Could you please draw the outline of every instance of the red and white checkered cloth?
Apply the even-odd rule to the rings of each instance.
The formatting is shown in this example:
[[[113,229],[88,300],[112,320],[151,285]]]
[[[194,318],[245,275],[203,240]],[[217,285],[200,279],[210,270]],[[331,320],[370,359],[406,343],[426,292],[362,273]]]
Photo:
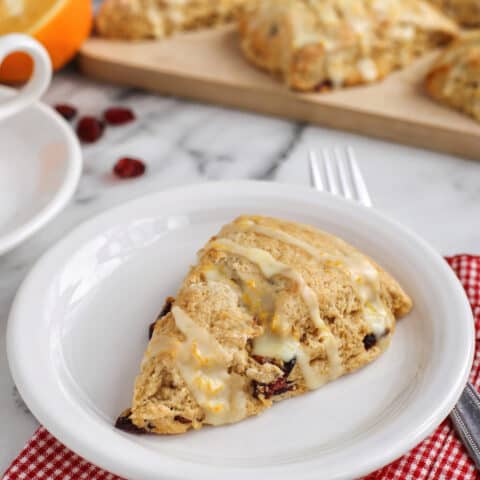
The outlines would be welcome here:
[[[449,420],[445,420],[432,435],[408,453],[393,463],[367,476],[362,480],[480,480],[480,475],[476,470],[456,436]],[[121,478],[100,469],[75,454],[53,437],[44,427],[40,427],[5,473],[2,480],[122,480]],[[447,259],[465,288],[474,313],[477,336],[476,334],[477,347],[480,340],[480,256],[460,255]],[[478,390],[480,386],[480,348],[477,348],[470,380]]]

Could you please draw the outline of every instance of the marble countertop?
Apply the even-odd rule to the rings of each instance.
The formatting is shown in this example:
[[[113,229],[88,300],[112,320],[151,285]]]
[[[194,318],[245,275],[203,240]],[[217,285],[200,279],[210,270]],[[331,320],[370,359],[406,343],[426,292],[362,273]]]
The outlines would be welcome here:
[[[16,290],[32,265],[44,251],[80,222],[112,206],[147,193],[182,184],[227,179],[260,179],[304,185],[308,183],[307,153],[309,149],[350,145],[355,148],[375,205],[393,218],[409,226],[431,243],[441,254],[480,253],[480,163],[298,123],[148,94],[142,91],[99,84],[70,71],[56,76],[45,99],[45,103],[69,102],[79,107],[81,114],[99,114],[104,108],[114,105],[130,106],[136,112],[138,120],[130,125],[108,130],[101,142],[84,148],[84,170],[80,185],[72,202],[56,219],[29,241],[0,259],[0,472],[4,471],[38,425],[14,387],[7,364],[5,348],[5,333],[8,314]],[[118,181],[110,173],[115,160],[124,154],[143,158],[148,165],[148,173],[140,179]]]

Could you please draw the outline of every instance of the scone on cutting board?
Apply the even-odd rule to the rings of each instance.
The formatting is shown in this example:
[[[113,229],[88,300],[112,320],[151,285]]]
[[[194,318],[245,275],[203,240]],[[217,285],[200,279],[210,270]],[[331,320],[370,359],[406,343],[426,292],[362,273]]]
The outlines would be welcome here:
[[[243,51],[248,59],[259,67],[283,77],[290,88],[302,91],[319,91],[338,87],[375,82],[394,70],[406,66],[423,53],[449,42],[457,35],[458,28],[456,24],[425,0],[263,0],[251,3],[240,16],[240,32]]]
[[[429,0],[461,25],[467,27],[480,27],[480,0]]]
[[[278,401],[301,395],[362,367],[377,358],[388,346],[395,329],[395,319],[409,313],[413,303],[395,280],[373,261],[339,238],[302,224],[259,216],[243,216],[222,228],[199,253],[197,264],[191,268],[175,298],[170,298],[150,331],[150,339],[135,383],[132,406],[117,419],[116,427],[135,433],[177,434],[208,425],[230,424],[260,413]]]
[[[433,98],[454,108],[465,112],[480,122],[480,31],[475,31],[464,35],[441,54],[426,77],[426,88]]]
[[[96,27],[99,34],[104,37],[134,40],[165,37],[177,31],[185,31],[231,21],[236,17],[239,8],[244,4],[246,0],[115,0],[105,0],[101,6],[96,18]]]

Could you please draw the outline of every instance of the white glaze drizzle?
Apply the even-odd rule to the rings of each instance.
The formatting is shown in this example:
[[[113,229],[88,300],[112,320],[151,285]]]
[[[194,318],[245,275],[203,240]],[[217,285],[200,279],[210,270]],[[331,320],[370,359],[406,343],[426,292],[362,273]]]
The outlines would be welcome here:
[[[255,339],[253,353],[260,356],[280,359],[285,362],[292,360],[297,354],[299,343],[291,338],[287,338],[267,332],[267,333]]]
[[[210,247],[226,251],[244,257],[259,267],[265,277],[269,279],[277,275],[280,275],[291,280],[299,286],[301,295],[309,310],[310,316],[317,327],[321,332],[327,336],[331,334],[328,328],[320,316],[318,300],[315,294],[298,272],[287,265],[278,261],[268,252],[259,248],[247,247],[238,244],[226,238],[222,238],[211,243]]]
[[[358,61],[356,65],[363,79],[367,81],[375,81],[378,77],[378,70],[376,65],[374,61],[370,58],[363,58]]]
[[[228,365],[232,357],[206,329],[196,324],[185,311],[174,305],[172,311],[177,327],[186,337],[185,342],[178,342],[175,357],[176,363],[192,394],[199,405],[204,410],[206,417],[206,422],[212,425],[219,425],[238,421],[246,417],[246,396],[244,392],[244,379],[238,374],[228,372]]]
[[[295,246],[303,250],[320,262],[340,262],[349,272],[357,288],[358,293],[364,305],[364,317],[375,335],[380,336],[384,334],[386,328],[391,328],[393,319],[391,314],[384,304],[380,297],[380,285],[379,274],[375,267],[360,253],[354,252],[338,255],[330,255],[322,252],[308,243],[281,230],[274,229],[263,225],[259,225],[250,220],[242,220],[236,224],[242,231],[252,231],[281,241]]]
[[[328,359],[329,371],[324,374],[320,374],[311,368],[307,356],[298,342],[291,338],[272,334],[268,328],[262,340],[258,339],[254,344],[254,353],[261,355],[267,352],[272,353],[275,344],[277,349],[277,355],[285,355],[286,351],[296,352],[294,356],[305,358],[305,362],[300,360],[299,365],[304,375],[307,385],[311,389],[317,388],[321,385],[340,376],[343,370],[338,348],[338,341],[321,318],[317,296],[307,284],[299,272],[273,258],[271,254],[262,249],[242,246],[228,239],[222,238],[209,243],[209,248],[226,251],[245,258],[256,265],[265,277],[269,279],[277,275],[290,279],[297,284],[301,296],[309,311],[310,317],[319,330],[320,337],[323,341]],[[282,345],[281,339],[285,342],[289,342],[287,346]]]

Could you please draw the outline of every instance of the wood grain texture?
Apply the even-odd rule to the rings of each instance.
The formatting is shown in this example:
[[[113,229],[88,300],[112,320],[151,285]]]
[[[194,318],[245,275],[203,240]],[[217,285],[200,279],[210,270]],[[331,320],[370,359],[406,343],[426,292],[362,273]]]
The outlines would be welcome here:
[[[480,160],[480,125],[467,116],[436,103],[425,93],[422,82],[435,54],[428,55],[406,69],[395,73],[380,83],[321,94],[302,94],[289,91],[281,82],[247,63],[240,51],[237,35],[233,27],[222,28],[178,35],[167,40],[130,43],[96,38],[89,39],[82,48],[79,61],[81,69],[88,75],[100,80],[118,84],[140,87],[157,92],[322,125]]]

